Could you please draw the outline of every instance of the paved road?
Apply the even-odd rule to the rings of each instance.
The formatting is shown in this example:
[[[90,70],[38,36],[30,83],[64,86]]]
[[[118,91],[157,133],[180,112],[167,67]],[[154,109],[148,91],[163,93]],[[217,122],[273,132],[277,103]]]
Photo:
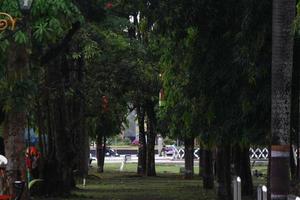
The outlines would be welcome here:
[[[157,155],[155,157],[155,161],[156,163],[167,164],[184,164],[184,160],[173,160],[172,157],[161,157]],[[119,157],[105,157],[105,163],[120,163],[124,160],[125,156],[126,155],[122,155]],[[138,162],[138,158],[137,155],[131,155],[129,159],[125,162],[128,163],[136,163]],[[198,160],[195,160],[195,163],[198,163]],[[92,161],[95,162],[96,164],[96,161]]]

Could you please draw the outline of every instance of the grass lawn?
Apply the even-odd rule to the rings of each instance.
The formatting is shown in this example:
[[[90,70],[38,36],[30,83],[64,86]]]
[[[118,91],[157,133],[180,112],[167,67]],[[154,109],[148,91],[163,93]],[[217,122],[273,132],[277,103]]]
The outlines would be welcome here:
[[[86,187],[78,184],[78,189],[72,192],[71,196],[67,198],[51,198],[54,200],[129,200],[211,200],[216,199],[216,194],[215,190],[204,190],[202,186],[202,182],[196,174],[194,180],[184,180],[179,173],[180,165],[156,165],[157,177],[142,177],[136,175],[136,164],[126,164],[123,172],[119,172],[120,164],[105,164],[105,173],[101,174],[96,173],[95,166],[91,168]],[[254,181],[255,185],[260,184],[264,181],[264,177],[260,179],[255,179]],[[198,167],[195,168],[195,173],[198,174]],[[261,167],[260,171],[265,169]],[[248,200],[253,198],[244,198]]]
[[[171,164],[173,165],[167,164],[156,164],[156,172],[159,174],[169,174],[167,173],[175,174],[179,174],[180,170],[181,167],[185,167],[184,166],[183,164]],[[120,167],[121,164],[105,164],[105,172],[115,172],[119,171]],[[129,163],[127,164],[125,164],[124,167],[123,171],[126,172],[134,172],[134,174],[137,170],[137,164]],[[199,166],[195,166],[194,169],[195,173],[197,174],[199,171]]]
[[[81,190],[74,191],[73,195],[74,199],[87,198],[87,199],[112,200],[181,200],[188,199],[186,200],[206,199],[208,200],[215,199],[214,191],[204,191],[202,188],[202,184],[199,178],[192,180],[185,180],[178,174],[180,166],[157,165],[157,169],[158,177],[140,177],[135,174],[136,168],[136,164],[129,164],[125,165],[124,172],[118,172],[119,165],[113,164],[107,164],[105,169],[106,173],[100,175],[96,174],[94,170],[91,170],[91,175],[86,187],[79,186]]]

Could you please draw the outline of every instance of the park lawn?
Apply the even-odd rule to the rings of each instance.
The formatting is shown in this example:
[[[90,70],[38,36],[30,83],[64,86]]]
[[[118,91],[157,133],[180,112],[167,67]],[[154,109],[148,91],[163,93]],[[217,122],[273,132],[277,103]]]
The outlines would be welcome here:
[[[183,165],[185,164],[156,164],[156,172],[159,174],[166,174],[168,173],[177,174],[180,172],[180,168],[185,166]],[[105,164],[105,171],[108,172],[112,172],[119,171],[120,167],[121,164]],[[136,172],[137,170],[137,164],[135,163],[128,163],[124,165],[124,167],[123,171],[128,172]],[[194,171],[197,175],[199,171],[199,166],[197,165],[198,166],[194,166]],[[94,164],[93,167],[96,167]]]
[[[185,180],[179,173],[180,165],[157,165],[156,168],[158,177],[143,177],[136,175],[136,164],[126,164],[123,172],[119,172],[120,164],[105,164],[105,173],[101,174],[96,173],[96,166],[93,166],[90,171],[85,188],[81,184],[81,180],[78,180],[77,190],[73,191],[71,196],[67,198],[57,198],[45,199],[48,200],[114,200],[210,200],[217,199],[215,190],[204,190],[202,186],[202,182],[196,174],[194,180]],[[264,178],[254,178],[254,184],[256,185],[264,183]],[[259,170],[265,171],[265,167],[259,167]],[[199,173],[197,167],[195,172],[195,174]],[[254,198],[243,198],[249,200]]]
[[[71,199],[88,199],[111,200],[183,200],[210,200],[215,199],[215,191],[207,191],[203,190],[201,181],[197,177],[193,180],[185,180],[179,175],[168,173],[158,174],[158,177],[143,177],[137,176],[135,172],[120,172],[108,167],[106,172],[100,175],[96,174],[94,170],[91,171],[86,187],[78,185],[79,190],[73,192]]]

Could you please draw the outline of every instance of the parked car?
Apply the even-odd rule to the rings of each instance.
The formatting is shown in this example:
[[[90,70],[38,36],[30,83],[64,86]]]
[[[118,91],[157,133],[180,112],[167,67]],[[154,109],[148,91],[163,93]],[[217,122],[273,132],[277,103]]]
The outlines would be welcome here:
[[[115,150],[110,148],[111,147],[106,147],[105,154],[106,157],[118,157],[120,156]],[[91,149],[90,150],[90,156],[89,161],[90,159],[90,163],[91,165],[92,161],[97,161],[97,153],[95,148]]]
[[[172,146],[166,145],[168,146],[163,147],[164,154],[168,156],[173,156],[174,152],[175,154],[174,147]]]
[[[106,147],[106,149],[105,156],[114,157],[119,157],[120,155],[114,150],[109,147]]]

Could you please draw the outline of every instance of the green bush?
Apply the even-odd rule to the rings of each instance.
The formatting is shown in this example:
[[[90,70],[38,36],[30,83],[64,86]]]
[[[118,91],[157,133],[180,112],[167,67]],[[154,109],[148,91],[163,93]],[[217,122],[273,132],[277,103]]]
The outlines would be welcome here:
[[[127,145],[131,145],[131,140],[128,138],[124,138],[123,140],[123,144]]]
[[[172,145],[176,143],[176,141],[167,137],[164,139],[164,144],[167,145]]]
[[[116,135],[118,136],[111,137],[107,139],[107,144],[110,145],[120,146],[121,145],[131,145],[131,140],[129,138],[125,138],[123,139],[121,135]]]

